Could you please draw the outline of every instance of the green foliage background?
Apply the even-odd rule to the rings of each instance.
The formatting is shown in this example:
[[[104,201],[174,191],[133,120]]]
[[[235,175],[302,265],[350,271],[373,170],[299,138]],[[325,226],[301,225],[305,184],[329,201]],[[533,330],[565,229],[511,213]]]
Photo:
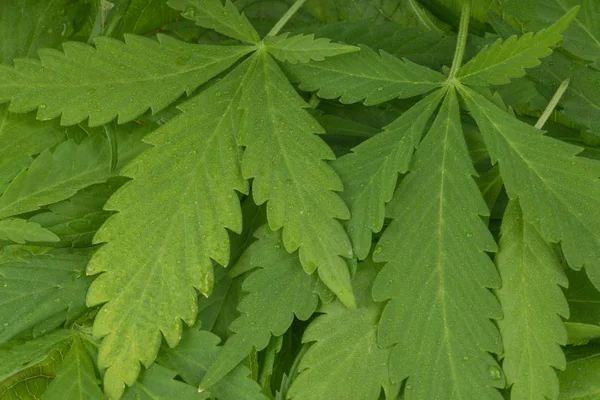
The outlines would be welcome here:
[[[0,3],[0,399],[215,399],[224,400],[417,399],[600,399],[600,65],[600,4],[595,0],[306,0],[7,0]]]

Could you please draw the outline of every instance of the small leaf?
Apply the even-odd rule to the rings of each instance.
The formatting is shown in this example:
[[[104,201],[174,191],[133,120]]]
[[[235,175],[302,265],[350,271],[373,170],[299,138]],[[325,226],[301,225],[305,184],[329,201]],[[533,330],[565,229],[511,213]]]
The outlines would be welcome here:
[[[9,219],[0,220],[0,240],[9,240],[17,243],[34,242],[57,242],[61,239],[56,234],[34,222],[30,222],[26,220],[14,218],[7,218]]]
[[[269,36],[265,38],[264,43],[268,52],[280,61],[294,64],[299,63],[307,63],[310,61],[321,61],[328,57],[359,51],[359,47],[335,43],[331,43],[329,39],[323,38],[315,39],[313,35],[296,35],[289,38],[289,32],[278,36]]]
[[[177,373],[161,366],[157,364],[153,364],[143,375],[140,381],[136,382],[132,387],[127,390],[122,398],[124,400],[202,400],[207,399],[211,396],[209,392],[199,393],[197,388],[174,379]]]

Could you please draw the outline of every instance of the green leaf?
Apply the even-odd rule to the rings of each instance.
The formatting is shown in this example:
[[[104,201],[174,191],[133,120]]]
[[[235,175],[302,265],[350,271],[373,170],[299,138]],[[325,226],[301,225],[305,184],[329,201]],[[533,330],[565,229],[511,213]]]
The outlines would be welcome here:
[[[299,367],[300,374],[293,382],[288,394],[289,399],[378,399],[382,387],[391,385],[388,370],[388,360],[391,348],[380,348],[377,342],[377,326],[383,306],[372,301],[370,294],[371,285],[377,273],[377,269],[370,263],[359,264],[357,273],[353,281],[357,298],[357,309],[348,309],[338,301],[327,304],[320,309],[324,314],[313,320],[303,335],[303,343],[315,342],[301,359]]]
[[[281,336],[288,330],[295,316],[301,320],[307,320],[314,312],[318,304],[317,288],[319,281],[315,275],[308,275],[303,271],[297,256],[289,253],[283,248],[280,232],[271,232],[266,225],[254,234],[259,240],[251,245],[247,251],[251,266],[260,268],[250,274],[245,280],[242,287],[247,294],[240,302],[238,306],[241,316],[230,325],[230,330],[235,333],[229,338],[213,364],[201,383],[202,388],[210,388],[237,365],[255,348],[258,352],[267,346],[272,336]]]
[[[13,2],[5,2],[0,10],[0,63],[10,64],[15,57],[31,57],[35,55],[37,50],[44,47],[54,47],[69,37],[74,31],[74,26],[86,7],[80,2],[73,0],[50,0],[41,2],[37,0],[24,0]]]
[[[535,31],[554,22],[570,9],[580,5],[581,9],[564,35],[563,46],[566,50],[583,59],[596,62],[600,57],[600,10],[595,0],[550,0],[542,2],[535,0],[502,0],[498,3],[502,11],[510,15],[518,24],[519,28],[529,31]]]
[[[114,7],[110,10],[101,33],[103,36],[122,37],[122,33],[132,33],[141,35],[148,34],[155,30],[160,29],[170,24],[176,20],[178,12],[174,10],[163,0],[136,0],[118,1],[113,0]]]
[[[461,87],[461,94],[482,133],[493,162],[499,164],[500,170],[509,198],[519,200],[526,220],[536,226],[543,238],[548,242],[560,242],[567,261],[572,268],[579,269],[585,265],[587,274],[596,287],[600,287],[600,212],[597,206],[597,200],[600,196],[600,162],[577,156],[581,148],[543,135],[541,131],[516,119],[496,106],[479,94],[465,87]]]
[[[360,46],[361,51],[335,57],[318,62],[308,64],[286,65],[285,69],[291,76],[292,81],[300,82],[300,88],[305,91],[316,91],[318,96],[327,99],[336,99],[345,104],[363,101],[365,105],[374,105],[397,98],[407,98],[426,93],[441,86],[445,78],[442,74],[406,60],[399,59],[383,51],[378,53],[365,46]]]
[[[141,381],[136,382],[133,386],[126,391],[123,400],[200,400],[209,398],[209,393],[199,393],[196,388],[187,384],[174,379],[177,373],[161,366],[157,364],[153,364],[143,375]]]
[[[389,362],[392,382],[398,383],[407,378],[405,399],[503,399],[496,389],[504,386],[504,379],[492,354],[501,352],[501,342],[497,329],[491,320],[501,317],[500,305],[488,288],[498,287],[500,283],[495,267],[486,253],[496,251],[496,244],[480,217],[490,214],[473,178],[475,174],[461,130],[458,103],[454,90],[450,88],[433,125],[417,149],[411,172],[403,179],[388,209],[392,222],[383,234],[373,254],[374,261],[386,263],[374,283],[373,296],[376,301],[389,300],[384,309],[379,326],[378,341],[382,347],[394,345]]]
[[[25,246],[15,246],[11,248],[3,248],[3,256],[7,253],[13,259],[0,262],[0,325],[0,343],[4,343],[17,335],[54,316],[63,320],[71,320],[78,316],[85,308],[85,295],[92,279],[84,275],[86,265],[91,255],[90,249],[79,250],[57,249],[44,254],[35,254]]]
[[[529,32],[519,38],[513,36],[504,41],[498,39],[495,43],[481,51],[459,70],[457,78],[464,84],[481,85],[496,85],[509,83],[511,78],[521,77],[525,75],[525,68],[531,68],[540,64],[539,59],[548,56],[552,52],[551,48],[562,39],[560,33],[567,28],[578,11],[579,7],[574,7],[551,26],[534,34]]]
[[[253,178],[253,196],[256,204],[260,205],[267,201],[267,213],[269,225],[273,231],[283,227],[283,243],[288,252],[299,250],[300,261],[307,272],[311,273],[317,269],[322,280],[345,304],[352,306],[354,302],[348,268],[344,259],[353,257],[350,241],[339,220],[349,218],[349,212],[345,204],[335,192],[343,189],[342,183],[331,167],[323,161],[335,159],[332,150],[313,133],[322,133],[322,127],[303,109],[307,106],[289,83],[273,59],[264,52],[259,52],[250,59],[251,65],[239,106],[245,116],[241,122],[238,143],[245,147],[242,162],[242,173],[247,180]]]
[[[504,318],[497,321],[504,344],[503,367],[508,386],[512,386],[511,391],[511,400],[535,400],[556,399],[559,393],[558,379],[553,368],[564,370],[566,362],[560,345],[565,345],[567,338],[566,332],[559,315],[567,318],[569,314],[569,307],[559,285],[565,287],[569,284],[554,248],[543,239],[536,227],[524,220],[518,201],[510,201],[504,214],[499,249],[495,259],[503,284],[496,292],[504,312]]]
[[[217,345],[220,339],[212,333],[199,330],[196,326],[185,330],[181,343],[176,347],[171,349],[163,347],[158,357],[159,363],[175,371],[189,384],[198,388],[206,372],[222,350]],[[240,365],[209,388],[210,392],[220,400],[265,400],[265,396],[260,393],[261,389],[257,383],[248,377],[250,372],[245,365]]]
[[[7,218],[9,219],[0,220],[0,240],[9,240],[17,243],[34,242],[56,242],[60,240],[58,236],[52,232],[36,223],[16,218]]]
[[[567,354],[567,367],[565,371],[559,373],[560,386],[561,392],[558,400],[593,400],[597,399],[600,392],[600,345],[596,343],[587,346],[577,347],[571,349]]]
[[[307,63],[312,60],[315,61],[321,61],[328,57],[359,51],[359,47],[335,43],[331,43],[330,39],[322,38],[315,39],[313,35],[297,35],[290,37],[288,32],[278,36],[269,36],[265,38],[264,45],[269,53],[280,61],[294,64],[299,63]]]
[[[0,345],[0,383],[15,374],[37,364],[43,360],[54,351],[64,347],[66,343],[70,342],[72,335],[71,331],[67,330],[57,330],[44,336],[25,341],[21,340],[10,342],[6,344]]]
[[[600,292],[594,286],[583,271],[579,271],[567,270],[566,273],[569,281],[569,285],[565,292],[565,295],[569,304],[570,313],[569,322],[590,324],[600,326]]]
[[[67,42],[63,44],[64,53],[56,50],[44,49],[38,51],[40,59],[16,59],[14,68],[6,65],[0,65],[0,102],[11,102],[9,110],[13,112],[27,112],[38,108],[37,118],[44,120],[55,118],[62,114],[61,124],[70,125],[78,123],[89,117],[89,126],[96,126],[109,122],[118,116],[118,123],[128,122],[143,114],[149,108],[156,112],[166,107],[185,92],[189,94],[201,84],[229,67],[242,56],[253,49],[248,46],[207,46],[184,43],[165,35],[157,35],[158,40],[134,35],[125,35],[125,42],[105,37],[95,37],[95,48],[86,44],[75,42]]]
[[[23,170],[9,185],[0,198],[0,218],[16,215],[35,210],[46,204],[52,203],[63,200],[73,195],[79,190],[93,184],[105,181],[110,175],[110,157],[108,145],[105,139],[98,135],[94,135],[77,144],[74,140],[69,140],[56,147],[53,152],[46,150],[39,155],[27,170]]]
[[[60,365],[56,374],[56,378],[52,380],[47,390],[43,396],[43,400],[61,400],[65,399],[74,400],[103,400],[104,398],[102,391],[98,385],[99,381],[96,377],[94,366],[79,337],[75,336],[71,348]]]
[[[88,267],[88,274],[103,273],[92,284],[86,300],[90,306],[109,302],[101,308],[94,322],[94,336],[103,338],[99,354],[99,366],[107,369],[104,379],[105,391],[114,398],[119,397],[125,385],[133,384],[140,370],[140,362],[148,368],[154,360],[160,345],[162,333],[171,347],[180,342],[181,320],[193,325],[197,313],[196,288],[207,297],[211,293],[213,284],[213,261],[226,266],[229,260],[229,240],[226,228],[236,232],[241,232],[242,218],[237,192],[247,192],[247,185],[239,169],[240,152],[235,141],[236,107],[244,76],[248,73],[248,62],[240,65],[224,79],[179,107],[184,111],[145,139],[154,146],[130,164],[123,174],[134,178],[110,198],[105,208],[119,211],[102,226],[95,238],[97,242],[109,242],[96,252]]]
[[[358,259],[365,259],[370,251],[372,234],[382,230],[385,214],[385,204],[390,201],[396,187],[398,175],[407,172],[414,151],[418,146],[426,124],[437,107],[443,95],[443,91],[437,91],[422,100],[385,128],[383,132],[363,142],[349,154],[337,159],[332,165],[344,183],[344,190],[341,195],[351,209],[351,218],[346,223]]]
[[[224,6],[222,0],[168,0],[169,6],[182,11],[182,16],[193,21],[198,25],[206,28],[213,29],[218,32],[225,35],[239,40],[245,42],[257,44],[260,40],[259,35],[244,14],[240,13],[230,0],[226,0]]]

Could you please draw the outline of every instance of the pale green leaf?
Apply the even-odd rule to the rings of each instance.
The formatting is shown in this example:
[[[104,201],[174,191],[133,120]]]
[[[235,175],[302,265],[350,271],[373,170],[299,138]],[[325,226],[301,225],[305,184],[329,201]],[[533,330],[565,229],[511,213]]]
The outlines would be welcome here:
[[[416,152],[411,172],[402,180],[388,209],[392,222],[384,232],[373,254],[374,261],[386,263],[374,283],[373,296],[376,301],[388,300],[379,323],[378,340],[381,347],[394,345],[389,362],[392,382],[398,383],[407,377],[405,399],[503,399],[497,388],[504,387],[504,381],[495,359],[490,353],[500,353],[502,347],[498,331],[491,319],[501,317],[500,305],[488,288],[499,287],[500,281],[496,269],[486,252],[495,252],[496,244],[480,217],[490,214],[473,178],[475,174],[461,130],[458,103],[454,90],[450,88],[435,121]]]
[[[357,309],[348,309],[337,301],[327,304],[319,310],[325,314],[314,319],[304,333],[302,342],[315,342],[301,359],[299,367],[299,376],[294,380],[287,396],[292,400],[315,399],[345,400],[350,399],[378,399],[383,385],[389,385],[388,360],[391,348],[381,348],[377,342],[377,326],[383,306],[374,302],[370,295],[371,285],[378,271],[371,262],[360,264],[353,282],[357,296]]]
[[[7,218],[9,219],[0,220],[0,240],[7,240],[18,243],[33,242],[56,242],[61,241],[59,237],[48,229],[44,228],[37,223],[28,221],[23,219],[13,218]]]
[[[177,373],[161,366],[157,364],[153,364],[143,375],[140,381],[138,381],[130,388],[125,393],[122,399],[125,400],[201,400],[209,398],[210,393],[199,393],[197,388],[174,379]]]
[[[307,63],[310,61],[321,61],[328,57],[359,51],[359,47],[335,43],[331,43],[330,39],[322,38],[315,39],[313,35],[302,35],[289,36],[289,32],[278,36],[269,36],[265,38],[264,44],[268,52],[280,61],[294,64],[299,63]]]
[[[519,28],[529,31],[535,31],[551,24],[562,16],[570,9],[576,6],[580,6],[581,10],[564,34],[563,48],[585,60],[596,61],[600,58],[600,8],[596,0],[548,0],[541,2],[537,0],[502,0],[498,2],[502,11],[516,20]]]
[[[171,349],[164,347],[159,354],[158,359],[159,363],[175,371],[188,383],[198,388],[202,379],[222,350],[217,346],[220,340],[217,336],[209,332],[200,330],[195,326],[185,330],[180,344],[176,347]],[[218,400],[265,400],[265,396],[261,394],[261,388],[257,383],[248,377],[250,372],[245,365],[239,365],[208,389]]]
[[[229,240],[226,228],[236,232],[241,232],[242,218],[237,192],[246,192],[248,188],[239,168],[240,151],[235,141],[236,107],[243,78],[248,72],[248,61],[239,66],[221,81],[179,107],[184,111],[145,139],[155,147],[142,154],[125,169],[124,174],[133,178],[110,198],[105,208],[119,211],[102,226],[95,238],[96,242],[108,242],[96,252],[88,267],[88,274],[103,272],[92,284],[87,299],[89,306],[109,302],[99,311],[94,324],[94,336],[103,338],[99,354],[99,366],[107,369],[104,379],[105,390],[111,397],[118,398],[125,384],[132,385],[140,370],[140,362],[148,368],[154,360],[160,345],[162,332],[170,346],[176,346],[181,336],[181,320],[192,325],[197,314],[196,289],[208,297],[213,287],[213,261],[226,266],[229,260]]]
[[[525,75],[525,68],[531,68],[540,64],[540,58],[546,57],[552,52],[551,48],[562,39],[561,34],[569,25],[577,13],[579,8],[574,7],[551,26],[534,34],[530,32],[518,38],[513,36],[503,41],[499,39],[490,46],[483,49],[473,58],[460,68],[457,77],[463,84],[482,85],[496,85],[509,83],[511,78],[521,77]]]
[[[344,184],[344,190],[341,195],[351,209],[351,218],[346,223],[358,259],[365,259],[370,251],[372,233],[377,233],[382,229],[385,216],[385,204],[390,201],[395,190],[398,174],[406,173],[414,151],[418,146],[426,124],[438,105],[444,91],[437,91],[422,100],[385,128],[383,132],[363,142],[349,154],[339,158],[332,164]]]
[[[72,338],[72,332],[68,330],[57,330],[44,336],[28,340],[18,340],[0,345],[0,382],[34,365],[39,363],[56,350],[63,348],[69,343]]]
[[[575,347],[571,348],[567,353],[567,369],[563,372],[559,372],[560,387],[561,391],[558,400],[597,400],[600,393],[600,345],[596,343],[587,346]]]
[[[46,204],[52,203],[63,200],[73,195],[79,190],[92,184],[105,181],[110,175],[110,157],[108,145],[105,139],[98,135],[94,135],[77,144],[73,139],[63,142],[52,151],[46,150],[39,155],[27,170],[23,170],[11,183],[0,197],[0,218],[16,215],[35,210]]]
[[[25,246],[14,246],[3,250],[2,255],[11,257],[11,260],[3,260],[0,265],[0,343],[3,343],[17,335],[52,317],[57,317],[63,320],[70,320],[79,315],[85,308],[85,296],[92,279],[85,276],[85,268],[90,258],[91,253],[90,249],[80,250],[58,249],[39,255],[33,253]]]
[[[330,99],[336,99],[345,104],[363,101],[365,105],[374,105],[397,98],[407,98],[423,94],[441,86],[445,78],[442,74],[409,61],[399,59],[383,51],[378,53],[365,46],[360,46],[361,51],[330,58],[323,61],[307,64],[286,65],[285,69],[290,75],[292,80],[300,82],[300,88],[305,91],[316,91],[319,97]]]
[[[76,42],[63,43],[63,52],[50,49],[38,50],[39,59],[15,59],[15,67],[0,64],[0,102],[11,102],[9,110],[13,112],[25,112],[38,109],[37,118],[43,120],[55,118],[62,114],[61,125],[73,125],[89,117],[89,126],[96,126],[106,123],[118,116],[118,123],[128,122],[143,114],[149,108],[156,112],[166,107],[184,93],[190,93],[203,83],[229,67],[242,56],[253,49],[248,46],[208,46],[184,43],[165,35],[157,35],[158,40],[127,34],[124,42],[106,37],[96,37],[95,42],[96,47]]]
[[[567,318],[569,314],[569,307],[560,286],[566,287],[568,282],[559,259],[553,247],[545,241],[535,227],[523,219],[522,211],[517,201],[510,201],[504,215],[501,230],[501,237],[495,261],[502,279],[502,287],[495,291],[501,303],[504,316],[498,323],[504,347],[502,368],[506,376],[507,385],[511,387],[511,400],[535,400],[556,399],[559,392],[558,380],[554,368],[564,370],[566,362],[560,345],[566,345],[567,335],[560,316]]]
[[[600,161],[576,156],[581,152],[582,148],[546,136],[539,130],[515,118],[503,111],[479,94],[465,87],[461,87],[461,94],[482,133],[493,162],[499,164],[500,171],[509,199],[519,199],[526,220],[536,226],[543,238],[549,242],[560,242],[567,261],[572,268],[579,269],[584,266],[589,277],[596,287],[600,287],[600,212],[597,205],[600,194]]]
[[[43,396],[43,400],[103,400],[104,398],[102,391],[98,385],[100,381],[96,377],[95,370],[90,357],[83,346],[79,337],[76,335],[69,351],[57,370],[55,379],[52,380],[47,390]]]
[[[224,5],[221,0],[168,0],[169,6],[182,11],[182,16],[193,21],[198,25],[206,28],[213,29],[218,32],[225,35],[239,40],[243,42],[254,43],[258,43],[260,39],[259,35],[244,14],[240,13],[230,0],[226,0]]]
[[[238,306],[241,316],[230,325],[230,330],[235,333],[229,338],[213,364],[201,383],[202,387],[210,388],[244,359],[255,348],[258,352],[267,346],[272,336],[281,336],[288,330],[295,316],[301,320],[307,320],[314,312],[318,304],[317,288],[319,281],[315,274],[309,275],[304,272],[296,254],[290,254],[283,248],[280,232],[271,232],[266,225],[254,234],[259,240],[251,245],[247,251],[251,266],[258,269],[251,273],[245,280],[242,287],[245,292],[249,292],[240,302]]]
[[[245,178],[253,180],[253,194],[256,204],[262,204],[267,201],[267,213],[269,225],[273,231],[283,227],[283,243],[288,252],[299,250],[300,261],[307,272],[311,273],[318,268],[319,275],[326,285],[349,306],[354,302],[349,273],[345,258],[352,258],[352,251],[350,241],[339,220],[349,218],[349,210],[336,192],[343,189],[340,179],[326,161],[334,158],[332,151],[315,133],[323,133],[322,127],[304,110],[306,104],[289,83],[273,59],[264,52],[259,52],[250,59],[251,65],[239,106],[243,113],[238,143],[245,147],[242,162],[242,171]]]

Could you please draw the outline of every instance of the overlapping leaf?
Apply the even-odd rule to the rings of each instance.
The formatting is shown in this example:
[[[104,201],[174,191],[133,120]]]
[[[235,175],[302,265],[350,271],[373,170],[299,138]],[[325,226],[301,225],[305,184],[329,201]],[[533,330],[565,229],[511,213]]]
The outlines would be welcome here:
[[[155,363],[145,372],[141,380],[136,382],[133,386],[126,391],[123,400],[170,400],[174,399],[181,400],[203,400],[209,398],[210,393],[200,393],[196,388],[192,386],[174,379],[177,373],[161,366]]]
[[[240,13],[230,0],[226,0],[224,5],[221,0],[168,0],[169,6],[182,11],[182,15],[186,18],[194,21],[197,25],[214,30],[225,35],[239,40],[243,42],[256,43],[260,42],[260,37],[245,15]]]
[[[220,340],[217,336],[207,331],[201,331],[195,326],[185,330],[181,343],[173,349],[162,348],[158,358],[159,363],[175,371],[189,384],[198,387],[209,368],[222,350],[217,346]],[[261,392],[260,386],[254,381],[248,377],[249,371],[245,365],[239,365],[207,390],[220,400],[265,400],[265,396]]]
[[[95,48],[84,43],[68,42],[63,44],[64,53],[56,50],[44,49],[38,51],[40,59],[16,59],[14,67],[0,65],[0,102],[11,102],[9,110],[13,112],[26,112],[38,108],[38,119],[50,119],[62,115],[61,122],[64,126],[80,122],[89,117],[89,126],[96,126],[106,123],[118,116],[119,123],[129,122],[142,114],[149,108],[154,112],[163,109],[185,92],[190,93],[201,84],[229,67],[241,56],[252,50],[250,46],[206,46],[184,43],[165,35],[157,35],[158,40],[134,35],[125,35],[125,42],[105,37],[96,37]]]
[[[558,400],[591,400],[595,399],[600,391],[600,346],[597,342],[588,346],[574,347],[567,352],[567,369],[563,372],[559,373],[560,386],[561,390]]]
[[[261,350],[267,346],[272,335],[280,336],[288,330],[295,316],[302,320],[308,319],[314,312],[318,304],[316,288],[319,283],[315,275],[309,275],[304,272],[296,255],[288,253],[283,247],[280,232],[271,232],[265,225],[255,233],[258,240],[247,251],[251,266],[260,268],[252,273],[244,282],[242,289],[248,293],[239,303],[238,308],[242,315],[231,324],[230,328],[234,333],[227,341],[215,361],[201,383],[202,387],[209,388],[230,371],[254,349]]]
[[[239,171],[239,151],[233,135],[236,122],[235,112],[243,77],[248,73],[249,62],[239,66],[224,79],[180,107],[183,113],[152,134],[147,141],[155,146],[137,158],[123,173],[133,178],[108,201],[106,209],[120,211],[99,230],[95,240],[108,242],[93,257],[88,268],[89,275],[104,272],[92,283],[87,300],[89,306],[106,302],[95,319],[94,330],[95,337],[104,337],[99,351],[99,366],[107,369],[105,376],[105,391],[113,398],[119,397],[125,384],[132,385],[140,370],[140,362],[148,367],[152,364],[160,346],[162,332],[171,347],[178,343],[181,333],[181,319],[191,325],[196,317],[197,308],[195,287],[208,297],[213,287],[213,260],[226,266],[229,258],[228,229],[239,233],[242,219],[237,192],[247,192],[247,184]]]
[[[458,77],[462,83],[476,85],[495,85],[509,83],[511,78],[517,78],[525,75],[525,68],[531,68],[540,64],[540,59],[552,53],[551,47],[561,40],[561,33],[567,28],[579,9],[575,7],[551,26],[534,34],[529,32],[519,38],[513,36],[504,41],[500,39],[490,46],[485,48],[459,69]]]
[[[577,156],[581,148],[543,135],[540,131],[504,112],[478,93],[463,87],[461,93],[473,117],[480,128],[493,162],[499,164],[501,176],[505,184],[508,196],[512,199],[519,199],[526,220],[536,226],[544,239],[549,242],[560,242],[567,260],[572,268],[579,269],[585,265],[588,275],[596,287],[600,287],[600,212],[597,207],[600,196],[600,162]]]
[[[365,105],[372,105],[380,103],[396,98],[406,98],[425,93],[440,86],[445,78],[442,74],[406,60],[401,60],[383,51],[378,54],[366,46],[361,46],[361,51],[327,59],[323,61],[307,64],[289,65],[285,67],[293,81],[299,81],[301,89],[307,91],[316,91],[320,97],[328,99],[339,98],[339,101],[345,104],[363,101]]]
[[[90,357],[86,351],[79,337],[75,336],[70,349],[57,371],[56,376],[52,381],[43,396],[44,400],[61,400],[65,399],[74,400],[103,400],[104,396],[98,384],[99,380],[96,377],[95,370]]]
[[[480,217],[490,213],[473,179],[475,174],[462,133],[457,99],[453,88],[449,90],[433,125],[419,146],[411,172],[403,179],[389,207],[389,215],[394,219],[382,236],[374,252],[374,261],[386,263],[374,283],[373,296],[376,301],[389,300],[384,309],[379,326],[378,339],[381,346],[394,346],[389,361],[392,382],[398,383],[407,378],[405,399],[503,399],[497,388],[505,386],[493,353],[501,352],[501,342],[497,329],[489,318],[500,318],[501,312],[497,300],[487,288],[498,287],[500,283],[495,267],[486,253],[496,251],[496,244]]]
[[[345,304],[352,306],[354,302],[348,268],[344,259],[353,257],[350,241],[338,219],[348,219],[349,212],[345,204],[335,192],[343,189],[340,179],[325,161],[335,158],[332,151],[315,133],[322,133],[322,128],[303,108],[307,106],[289,83],[273,59],[265,52],[257,52],[250,60],[252,64],[239,105],[243,113],[238,143],[245,147],[242,163],[243,177],[253,180],[253,194],[256,204],[261,204],[268,200],[267,211],[269,225],[274,231],[283,227],[283,244],[288,252],[299,250],[300,261],[307,272],[311,273],[317,269],[322,280]]]
[[[327,304],[320,309],[324,314],[313,320],[303,335],[303,342],[315,342],[302,357],[299,367],[299,376],[294,380],[287,396],[293,400],[311,399],[377,399],[383,387],[387,389],[391,387],[388,369],[388,360],[391,348],[381,348],[377,342],[377,326],[383,306],[372,301],[370,294],[371,285],[378,271],[371,263],[359,264],[357,273],[353,281],[357,295],[357,309],[348,309],[337,301]],[[394,389],[387,398],[394,398]]]
[[[330,39],[322,38],[315,39],[313,35],[296,35],[290,37],[288,33],[276,36],[269,36],[264,39],[264,43],[269,53],[274,57],[283,62],[289,62],[293,64],[299,63],[307,63],[310,61],[321,61],[328,57],[359,51],[358,47],[335,43],[331,43]]]
[[[443,91],[437,91],[422,100],[391,124],[385,127],[384,131],[355,147],[352,153],[337,159],[332,165],[344,183],[344,191],[341,196],[351,208],[351,218],[346,224],[358,259],[365,259],[370,251],[372,232],[377,233],[382,229],[385,215],[385,204],[390,201],[395,190],[398,174],[406,173],[414,151],[418,146],[425,126],[443,95]]]
[[[33,242],[56,242],[60,240],[56,234],[34,222],[29,222],[29,221],[17,218],[7,218],[9,219],[0,220],[0,240],[7,240],[18,243]]]
[[[496,291],[504,312],[504,317],[498,323],[504,344],[503,361],[503,370],[506,376],[507,385],[511,385],[511,400],[534,400],[557,399],[559,392],[558,380],[553,368],[564,369],[566,365],[565,359],[560,345],[566,345],[566,331],[559,316],[568,317],[569,308],[559,285],[565,287],[568,283],[561,264],[554,250],[542,237],[534,226],[524,220],[518,201],[511,201],[505,211],[502,224],[502,234],[498,252],[495,259],[502,281],[502,287]]]
[[[60,321],[71,320],[79,315],[85,308],[85,296],[92,279],[84,275],[86,265],[91,255],[90,249],[74,251],[66,249],[57,249],[44,254],[37,255],[24,246],[16,246],[10,249],[5,248],[3,254],[10,252],[10,260],[3,260],[0,265],[0,343],[3,343],[15,336],[52,317],[58,317]]]

